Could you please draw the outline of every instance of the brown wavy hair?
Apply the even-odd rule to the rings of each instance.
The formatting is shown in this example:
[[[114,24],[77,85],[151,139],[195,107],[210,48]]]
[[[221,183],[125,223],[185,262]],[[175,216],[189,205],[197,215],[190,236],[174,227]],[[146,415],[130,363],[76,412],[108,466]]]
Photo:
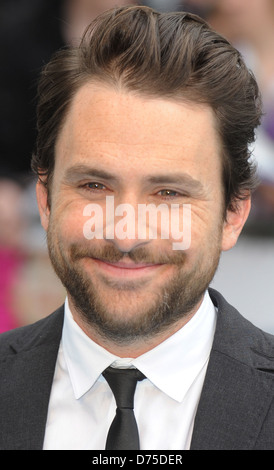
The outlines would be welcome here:
[[[222,145],[223,177],[225,208],[235,210],[238,199],[246,198],[257,186],[256,169],[250,157],[250,144],[255,140],[255,129],[259,125],[261,116],[261,102],[257,84],[252,73],[248,70],[239,52],[223,37],[211,29],[207,23],[196,15],[183,12],[159,13],[148,7],[131,6],[112,9],[98,16],[87,29],[78,47],[67,47],[57,52],[52,59],[42,70],[38,90],[37,123],[37,140],[31,164],[33,170],[46,185],[49,192],[54,169],[55,153],[55,143],[75,93],[87,82],[99,81],[150,97],[159,97],[177,101],[208,104],[215,113],[216,125]]]

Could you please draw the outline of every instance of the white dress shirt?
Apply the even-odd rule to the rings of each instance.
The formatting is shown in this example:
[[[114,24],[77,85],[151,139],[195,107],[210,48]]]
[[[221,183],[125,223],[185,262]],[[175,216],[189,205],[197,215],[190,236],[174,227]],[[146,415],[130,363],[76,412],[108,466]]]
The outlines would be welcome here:
[[[58,355],[49,406],[44,445],[44,450],[104,450],[108,430],[115,414],[116,405],[112,392],[102,374],[105,368],[112,365],[137,367],[147,378],[137,384],[134,403],[134,410],[139,431],[141,450],[187,450],[190,446],[195,416],[203,384],[215,330],[216,311],[207,291],[198,311],[187,324],[173,335],[153,349],[135,359],[118,358],[91,340],[82,330],[73,319],[66,299],[65,306],[65,314],[62,338]]]

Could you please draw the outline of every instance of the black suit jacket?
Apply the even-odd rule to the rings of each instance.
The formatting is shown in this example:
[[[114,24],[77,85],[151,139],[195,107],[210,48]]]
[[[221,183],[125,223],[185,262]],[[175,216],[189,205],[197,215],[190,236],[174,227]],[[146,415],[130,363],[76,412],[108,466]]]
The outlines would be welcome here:
[[[229,450],[274,449],[274,337],[258,329],[240,315],[233,307],[229,305],[219,293],[210,288],[210,295],[214,303],[218,308],[218,317],[215,336],[205,380],[196,416],[191,446],[191,450]],[[34,324],[5,333],[0,336],[1,365],[0,370],[0,450],[42,450],[50,394],[58,350],[61,337],[64,311],[62,307],[48,317]]]

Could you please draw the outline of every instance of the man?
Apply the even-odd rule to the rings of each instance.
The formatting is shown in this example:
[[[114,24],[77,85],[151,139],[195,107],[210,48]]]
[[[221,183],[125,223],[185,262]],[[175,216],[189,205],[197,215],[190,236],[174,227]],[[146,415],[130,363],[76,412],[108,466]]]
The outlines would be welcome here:
[[[2,419],[0,447],[4,449],[127,449],[274,449],[273,418],[273,338],[257,329],[247,321],[215,291],[208,288],[216,270],[221,252],[234,246],[250,211],[250,195],[256,183],[248,148],[261,115],[257,86],[237,51],[198,17],[182,13],[160,14],[146,7],[125,7],[106,12],[92,23],[79,48],[60,51],[43,70],[39,90],[37,147],[31,165],[38,175],[37,196],[42,225],[46,230],[51,261],[67,292],[66,305],[36,324],[4,334],[1,339],[1,395]],[[140,208],[162,210],[140,222]],[[117,389],[128,394],[127,383],[133,390],[130,399],[116,397]],[[143,374],[137,384],[131,385],[131,376],[139,373]]]

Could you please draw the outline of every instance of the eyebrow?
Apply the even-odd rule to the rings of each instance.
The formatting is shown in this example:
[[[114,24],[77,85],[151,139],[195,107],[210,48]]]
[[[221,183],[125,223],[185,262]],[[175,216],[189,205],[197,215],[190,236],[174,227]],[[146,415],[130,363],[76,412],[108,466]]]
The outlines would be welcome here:
[[[67,169],[64,176],[65,181],[71,183],[79,181],[80,179],[95,178],[100,178],[109,181],[118,181],[118,178],[112,174],[104,170],[96,168],[94,168],[84,165],[75,165]]]
[[[157,175],[148,177],[148,182],[154,184],[174,184],[178,185],[183,186],[186,190],[195,192],[197,194],[203,194],[205,189],[201,182],[193,178],[193,177],[186,173],[178,172],[174,174],[162,175]]]
[[[201,182],[195,179],[187,173],[177,172],[173,174],[144,176],[144,181],[148,184],[174,184],[182,186],[186,190],[193,193],[197,196],[203,196],[205,189]],[[67,169],[64,178],[65,182],[70,183],[74,183],[82,179],[99,178],[111,182],[118,182],[119,179],[120,178],[105,170],[96,167],[92,167],[85,165],[75,165]]]

